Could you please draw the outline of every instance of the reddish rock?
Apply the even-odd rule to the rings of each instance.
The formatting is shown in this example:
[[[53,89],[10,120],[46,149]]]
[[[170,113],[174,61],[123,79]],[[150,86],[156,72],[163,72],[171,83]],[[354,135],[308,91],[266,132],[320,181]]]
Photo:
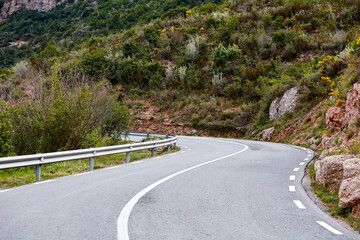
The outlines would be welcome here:
[[[326,123],[327,127],[335,127],[333,128],[339,130],[342,125],[344,121],[343,114],[341,108],[337,107],[332,107],[328,109],[326,113]]]
[[[347,94],[347,99],[345,105],[345,111],[346,109],[345,118],[345,123],[354,123],[359,116],[359,112],[360,90],[360,82],[354,84],[353,85]]]
[[[337,155],[325,157],[325,158],[316,162],[315,163],[316,177],[316,181],[332,191],[334,190],[338,190],[340,186],[343,179],[343,162],[346,160],[354,157],[353,155],[345,154],[343,155]]]
[[[346,179],[342,182],[339,191],[339,198],[340,198],[339,202],[339,206],[342,207],[350,207],[352,210],[351,214],[359,218],[360,214],[360,177],[359,175],[355,176],[356,177]]]
[[[258,137],[259,140],[264,141],[270,141],[275,130],[275,127],[271,127],[271,128],[266,129],[261,132]]]

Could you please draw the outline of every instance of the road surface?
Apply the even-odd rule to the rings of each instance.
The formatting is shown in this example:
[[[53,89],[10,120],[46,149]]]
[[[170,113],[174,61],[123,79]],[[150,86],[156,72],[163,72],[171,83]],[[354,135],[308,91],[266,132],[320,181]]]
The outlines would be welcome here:
[[[8,240],[17,239],[67,239],[117,239],[128,240],[201,239],[248,240],[271,239],[298,240],[360,239],[359,235],[348,229],[319,209],[307,196],[301,185],[301,181],[307,162],[313,157],[313,153],[304,149],[279,144],[229,139],[221,139],[186,137],[178,137],[178,145],[183,149],[177,153],[130,163],[118,166],[27,185],[0,192],[0,239]]]

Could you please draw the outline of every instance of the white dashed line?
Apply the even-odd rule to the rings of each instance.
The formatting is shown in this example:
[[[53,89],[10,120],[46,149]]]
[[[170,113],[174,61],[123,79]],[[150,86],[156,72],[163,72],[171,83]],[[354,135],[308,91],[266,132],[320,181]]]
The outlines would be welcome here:
[[[186,152],[184,151],[179,152],[182,154]]]
[[[74,175],[75,176],[80,176],[92,173],[93,172],[85,172],[83,173],[82,173]]]
[[[297,172],[299,169],[300,168],[294,168],[293,171]]]
[[[293,200],[296,205],[299,209],[306,209],[304,205],[303,205],[301,201],[297,200]]]
[[[306,163],[302,162],[298,164],[301,166],[305,164]]]
[[[295,186],[289,186],[289,191],[291,192],[295,192]]]
[[[53,180],[45,180],[47,181],[42,181],[34,183],[36,185],[45,183],[55,181]]]
[[[306,161],[307,161],[310,159],[308,158],[303,159]]]
[[[308,157],[311,157],[311,154],[308,154]]]
[[[188,150],[189,151],[191,151],[190,147]]]
[[[5,190],[0,190],[0,193],[5,192],[12,190],[13,189],[3,189]]]
[[[160,159],[162,157],[154,157],[156,158],[152,158],[155,159]]]
[[[326,223],[322,221],[316,221],[316,222],[331,232],[337,235],[342,235],[343,233],[337,230]]]
[[[295,180],[296,176],[294,175],[290,175],[289,180]]]
[[[135,161],[130,164],[135,164],[145,162],[142,160],[138,161]]]

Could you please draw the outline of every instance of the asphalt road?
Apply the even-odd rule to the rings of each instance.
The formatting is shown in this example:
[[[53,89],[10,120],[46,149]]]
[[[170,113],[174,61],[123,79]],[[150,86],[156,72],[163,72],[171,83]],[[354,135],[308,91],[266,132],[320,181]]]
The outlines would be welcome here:
[[[0,192],[0,239],[8,240],[17,239],[68,239],[132,239],[160,240],[189,239],[238,239],[277,239],[307,239],[325,240],[334,239],[360,239],[358,234],[348,229],[319,209],[307,196],[301,185],[301,181],[306,164],[312,157],[312,152],[299,148],[279,144],[225,139],[178,137],[178,145],[183,149],[179,152],[172,154],[95,171],[32,184]]]

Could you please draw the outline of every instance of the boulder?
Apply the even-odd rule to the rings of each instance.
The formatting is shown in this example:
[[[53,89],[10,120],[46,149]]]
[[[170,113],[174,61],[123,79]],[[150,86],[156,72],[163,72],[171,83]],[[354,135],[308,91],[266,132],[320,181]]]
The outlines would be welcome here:
[[[341,108],[337,107],[331,107],[327,110],[326,115],[326,126],[329,127],[335,127],[333,128],[339,130],[342,125],[344,120],[343,115]]]
[[[271,104],[269,110],[269,116],[270,120],[273,120],[279,117],[284,115],[286,111],[292,112],[297,104],[298,104],[301,87],[293,87],[284,93],[284,95],[280,98],[276,98]]]
[[[343,162],[348,159],[352,158],[355,156],[349,154],[346,154],[342,155],[335,155],[326,157],[323,159],[316,162],[315,163],[316,177],[316,181],[332,191],[334,190],[338,190],[340,186],[343,179]]]
[[[343,179],[345,179],[352,178],[352,177],[360,175],[360,158],[350,158],[352,159],[348,159],[343,162]]]
[[[258,136],[258,139],[262,141],[270,141],[273,134],[275,130],[275,127],[271,127],[271,128],[266,129],[261,132]]]
[[[360,175],[354,176],[356,177],[346,179],[342,182],[339,191],[339,206],[342,207],[350,207],[352,210],[351,214],[357,217],[360,217]]]
[[[359,104],[360,98],[360,82],[354,84],[353,85],[347,94],[347,98],[345,104],[345,111],[346,109],[345,118],[345,123],[349,124],[354,123],[359,116],[359,108],[360,102]]]

